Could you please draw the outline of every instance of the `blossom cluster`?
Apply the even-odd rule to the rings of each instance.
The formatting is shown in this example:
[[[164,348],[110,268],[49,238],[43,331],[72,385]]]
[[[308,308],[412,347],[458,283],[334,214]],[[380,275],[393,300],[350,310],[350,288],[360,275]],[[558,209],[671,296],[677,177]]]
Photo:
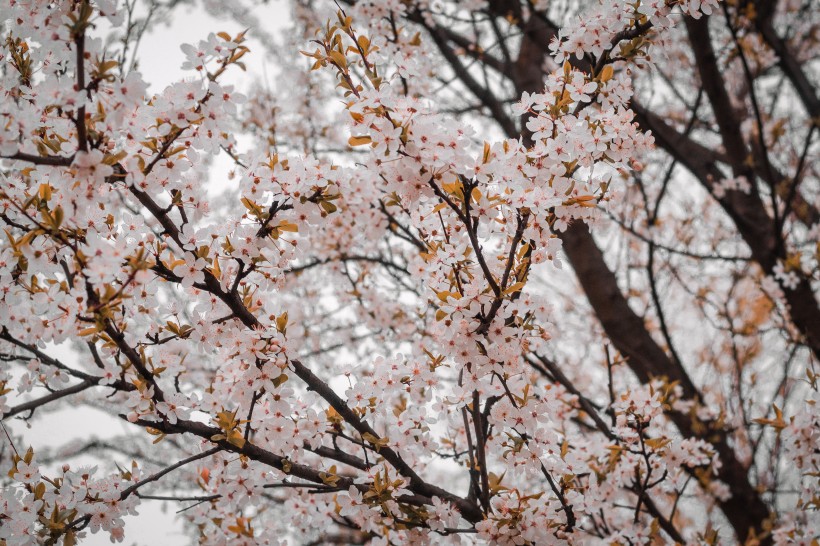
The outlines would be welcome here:
[[[696,527],[680,531],[662,515],[675,512],[689,485],[710,502],[724,502],[731,496],[718,476],[722,457],[706,439],[722,416],[663,376],[636,383],[619,360],[607,362],[610,400],[595,403],[572,385],[549,358],[561,314],[531,280],[535,271],[549,275],[560,268],[561,239],[574,224],[597,224],[653,149],[653,135],[640,131],[631,107],[633,71],[648,58],[648,21],[663,31],[670,23],[671,3],[606,2],[579,24],[561,30],[553,46],[558,69],[543,75],[543,89],[518,96],[509,113],[521,119],[521,138],[485,138],[483,130],[440,110],[430,82],[407,84],[433,70],[414,25],[435,24],[437,5],[393,0],[359,2],[349,15],[340,9],[303,48],[316,76],[334,82],[349,139],[340,143],[327,127],[307,137],[308,121],[284,135],[316,140],[330,150],[341,145],[352,161],[271,136],[244,152],[235,137],[241,127],[274,132],[276,113],[263,98],[250,101],[225,81],[228,71],[244,67],[245,35],[211,34],[195,45],[183,45],[185,78],[151,95],[141,75],[112,61],[95,26],[127,24],[115,3],[83,1],[13,2],[0,10],[2,21],[19,21],[3,49],[0,213],[6,236],[0,247],[0,333],[4,359],[25,364],[14,373],[0,369],[0,409],[5,420],[77,394],[135,429],[136,452],[161,454],[110,473],[67,465],[53,473],[29,450],[2,461],[11,485],[0,496],[0,541],[16,546],[45,540],[69,544],[101,530],[122,541],[125,521],[157,486],[175,490],[152,498],[192,503],[182,511],[186,526],[205,544],[276,544],[298,534],[321,541],[329,528],[339,529],[339,541],[375,543],[650,544],[657,525],[675,542],[701,540]],[[797,416],[788,424],[777,416],[784,447],[802,471],[816,470],[817,418]],[[205,191],[210,157],[225,152],[239,174],[218,198]],[[52,346],[71,343],[81,357],[75,366],[50,355]],[[689,15],[709,14],[714,2],[678,4]],[[736,176],[716,186],[725,191],[746,190],[746,180]],[[159,480],[173,471],[180,478],[174,488]],[[800,502],[815,502],[807,479]],[[783,285],[790,283],[783,265],[774,271]],[[691,423],[692,434],[679,434],[680,422]],[[797,534],[787,521],[778,534]]]

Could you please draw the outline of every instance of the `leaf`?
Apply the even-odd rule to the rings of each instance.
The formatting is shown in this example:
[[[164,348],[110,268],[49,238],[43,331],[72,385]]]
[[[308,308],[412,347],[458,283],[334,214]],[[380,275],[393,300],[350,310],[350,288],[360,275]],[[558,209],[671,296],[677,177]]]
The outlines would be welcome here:
[[[377,450],[382,447],[386,446],[390,441],[386,438],[379,438],[372,434],[367,432],[361,437],[366,441],[376,446]]]
[[[257,217],[263,216],[263,210],[257,203],[243,196],[241,199],[242,204],[253,214]]]
[[[118,62],[115,60],[110,60],[99,63],[99,73],[103,74],[114,68],[118,67]]]
[[[455,195],[460,198],[463,194],[463,188],[462,184],[460,180],[456,179],[453,183],[442,183],[441,186],[443,190],[449,194]]]
[[[367,37],[362,35],[358,37],[357,42],[358,46],[362,49],[362,51],[366,54],[370,45],[370,41]]]
[[[328,472],[320,472],[319,476],[325,485],[336,487],[340,479],[341,478],[335,474],[337,470],[335,464],[328,469]]]
[[[502,485],[502,481],[506,473],[506,471],[499,476],[492,472],[488,472],[488,483],[491,494],[495,495],[504,490],[507,490],[508,488]]]
[[[520,281],[522,282],[517,282],[510,286],[504,290],[504,295],[507,295],[518,292],[524,288],[526,284],[524,281]]]
[[[53,210],[53,214],[54,228],[58,228],[61,226],[64,219],[64,212],[63,207],[59,205]]]
[[[341,68],[347,68],[347,60],[343,53],[339,51],[333,50],[328,53],[330,57],[335,64]]]
[[[369,144],[373,141],[369,135],[364,135],[362,136],[351,136],[348,141],[348,144],[353,147]]]
[[[286,332],[288,321],[288,312],[286,311],[280,315],[275,319],[275,323],[277,330],[281,333],[285,334]]]
[[[286,382],[289,378],[286,374],[280,374],[280,375],[272,380],[272,382],[277,388]]]
[[[338,210],[336,206],[336,205],[329,201],[324,200],[319,202],[319,204],[322,209],[328,214],[332,214]]]
[[[253,537],[253,529],[250,525],[250,518],[238,517],[236,519],[236,525],[231,525],[227,527],[228,530],[241,536]]]
[[[656,451],[660,451],[673,440],[666,438],[653,438],[645,441],[645,444],[651,448]]]
[[[753,419],[753,422],[766,426],[771,426],[776,429],[780,432],[788,425],[784,419],[782,411],[777,405],[772,405],[775,413],[775,419],[759,418]]]
[[[288,221],[282,221],[277,227],[278,231],[291,232],[298,232],[299,230],[298,225],[295,224]]]
[[[228,443],[229,443],[241,449],[245,446],[246,441],[240,432],[236,428],[228,435],[227,439]]]
[[[46,183],[44,183],[39,186],[38,195],[42,200],[47,201],[51,199],[52,193],[52,189],[50,185]]]
[[[480,190],[477,187],[472,189],[471,193],[471,197],[473,201],[477,203],[481,201],[482,195]]]
[[[103,158],[103,163],[107,165],[112,166],[116,164],[126,157],[127,157],[127,152],[123,150],[114,154],[108,154]]]

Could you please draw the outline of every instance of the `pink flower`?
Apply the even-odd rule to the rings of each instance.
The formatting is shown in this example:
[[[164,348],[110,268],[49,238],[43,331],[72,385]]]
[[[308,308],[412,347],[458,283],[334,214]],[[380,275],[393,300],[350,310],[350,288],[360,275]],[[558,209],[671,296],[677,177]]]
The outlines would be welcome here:
[[[166,396],[164,401],[156,404],[157,412],[164,416],[171,424],[176,424],[179,419],[187,419],[191,411],[182,406],[189,405],[189,400],[184,394],[174,392]]]
[[[205,279],[204,274],[202,270],[208,265],[204,259],[200,258],[196,258],[190,253],[185,253],[184,263],[177,264],[173,269],[173,273],[181,278],[181,285],[188,289],[196,283],[203,283]]]
[[[72,164],[77,170],[76,177],[97,185],[101,185],[106,182],[106,178],[113,174],[113,168],[109,165],[103,164],[104,154],[99,150],[94,149],[88,152],[77,152]]]
[[[35,463],[27,463],[23,461],[19,461],[17,464],[17,471],[14,475],[15,479],[24,483],[33,484],[40,480],[40,475],[38,467]]]

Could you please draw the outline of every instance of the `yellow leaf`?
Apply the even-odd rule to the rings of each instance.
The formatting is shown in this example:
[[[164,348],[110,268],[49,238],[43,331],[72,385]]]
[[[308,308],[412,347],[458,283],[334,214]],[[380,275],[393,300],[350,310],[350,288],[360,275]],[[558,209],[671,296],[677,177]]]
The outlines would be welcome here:
[[[277,330],[281,333],[285,333],[286,331],[288,318],[288,314],[289,313],[285,312],[278,317],[277,317],[275,321]]]
[[[51,199],[52,193],[52,189],[50,185],[46,183],[40,185],[38,191],[38,195],[42,200],[47,201]]]
[[[340,67],[344,69],[347,65],[347,60],[343,53],[339,52],[341,51],[332,50],[329,54],[334,63]]]
[[[449,194],[461,195],[462,189],[462,183],[457,179],[452,183],[442,183],[441,187]]]
[[[753,422],[763,425],[771,426],[779,431],[780,431],[788,425],[784,420],[782,410],[775,405],[773,407],[775,414],[775,419],[759,418],[753,420]]]
[[[337,211],[337,207],[332,202],[328,201],[321,201],[319,204],[324,211],[328,214],[332,214],[332,213]]]
[[[218,257],[214,256],[213,261],[211,269],[213,276],[218,280],[222,279],[221,278],[221,269],[219,263]]]
[[[255,202],[245,197],[242,197],[241,200],[242,203],[249,211],[258,216],[263,213],[262,208]]]
[[[370,136],[366,135],[364,136],[351,136],[348,141],[349,145],[353,147],[358,146],[369,144],[373,141]]]
[[[651,439],[645,440],[645,444],[654,450],[658,451],[662,449],[671,442],[671,439],[665,438],[655,438]]]
[[[288,221],[282,221],[277,227],[278,231],[292,232],[298,232],[298,226],[295,224]]]
[[[272,380],[272,384],[273,383],[275,387],[278,387],[284,383],[288,380],[288,376],[285,374],[280,374],[280,375]]]
[[[376,446],[377,449],[386,446],[389,442],[389,440],[385,438],[379,438],[372,434],[368,432],[361,436],[366,441]]]
[[[232,430],[227,437],[227,442],[241,449],[243,448],[246,442],[244,438],[240,432],[236,429]]]
[[[504,295],[508,295],[519,291],[523,289],[526,283],[522,281],[523,282],[517,282],[510,286],[506,289],[504,291]]]
[[[367,53],[370,43],[369,39],[365,36],[359,36],[357,40],[357,42],[360,48],[366,53]]]
[[[64,219],[64,212],[62,207],[59,204],[55,209],[53,213],[54,225],[55,228],[59,228],[61,226]]]
[[[330,467],[329,472],[320,472],[319,476],[323,483],[330,486],[335,487],[340,479],[340,477],[336,475],[336,466],[334,465]]]
[[[101,73],[105,73],[114,68],[118,66],[118,62],[114,60],[103,61],[99,66],[99,70]]]
[[[123,159],[127,156],[127,152],[123,150],[115,154],[109,154],[104,157],[103,163],[110,166],[114,165]]]

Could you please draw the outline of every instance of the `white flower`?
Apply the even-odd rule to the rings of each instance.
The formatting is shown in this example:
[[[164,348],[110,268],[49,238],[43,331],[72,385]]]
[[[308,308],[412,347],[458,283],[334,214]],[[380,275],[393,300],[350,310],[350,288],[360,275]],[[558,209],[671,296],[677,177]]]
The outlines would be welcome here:
[[[113,168],[109,165],[103,164],[104,155],[102,151],[94,149],[88,152],[77,152],[72,165],[77,168],[77,177],[85,180],[94,184],[104,184],[107,177],[113,174]]]
[[[790,269],[787,270],[783,261],[778,261],[773,270],[774,277],[776,278],[785,289],[792,290],[796,289],[800,282],[800,279],[796,272]]]
[[[33,463],[27,463],[21,460],[17,465],[17,471],[14,475],[15,480],[30,484],[40,481],[40,476],[38,466]]]
[[[173,268],[173,273],[182,279],[180,284],[184,287],[188,288],[192,286],[196,283],[203,283],[205,279],[202,269],[207,266],[207,262],[201,258],[195,258],[190,254],[186,254],[184,262],[177,265]]]
[[[166,417],[171,424],[176,424],[179,418],[186,419],[189,415],[190,411],[182,406],[187,405],[189,401],[188,401],[187,397],[179,393],[172,393],[166,396],[165,401],[156,404],[156,408],[158,412]]]

